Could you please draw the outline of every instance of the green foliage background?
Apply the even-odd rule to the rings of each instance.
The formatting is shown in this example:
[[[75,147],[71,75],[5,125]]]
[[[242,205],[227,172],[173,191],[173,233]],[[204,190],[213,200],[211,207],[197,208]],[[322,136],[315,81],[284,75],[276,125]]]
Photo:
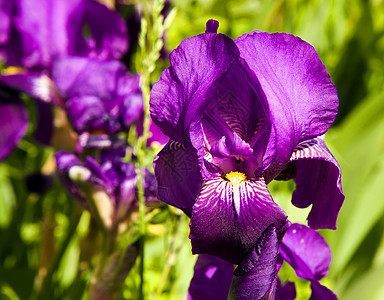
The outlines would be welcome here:
[[[274,1],[230,0],[219,1],[199,0],[173,0],[172,5],[176,13],[165,36],[166,50],[172,50],[185,38],[204,32],[206,20],[213,18],[220,22],[219,31],[233,38],[254,30],[291,33],[300,37],[315,47],[338,89],[340,104],[338,118],[326,136],[328,146],[341,165],[343,188],[346,198],[338,219],[337,231],[322,231],[333,251],[333,260],[329,275],[323,282],[335,292],[340,299],[384,299],[384,88],[384,0],[331,0],[327,1],[281,0]],[[31,134],[35,125],[33,105],[26,99],[32,119],[29,132],[12,155],[0,164],[0,299],[86,299],[85,291],[97,256],[88,262],[85,258],[84,242],[91,235],[93,226],[89,213],[83,212],[56,181],[54,188],[41,195],[28,193],[24,180],[26,175],[38,171],[49,162],[53,149],[41,147],[34,142]],[[154,209],[147,215],[148,235],[145,254],[145,282],[144,291],[147,299],[185,299],[194,264],[196,258],[190,254],[188,219],[175,209],[163,205]],[[281,183],[272,183],[269,188],[274,198],[286,211],[291,221],[305,222],[306,212],[293,207],[290,203],[290,196],[295,187],[293,182]],[[134,266],[124,284],[120,299],[137,299],[139,284],[138,266]],[[295,277],[293,270],[284,265],[282,272],[283,279],[295,280],[298,287],[298,299],[307,299],[309,294],[307,283]],[[46,271],[50,277],[43,294],[38,294],[34,291],[44,259],[48,259],[51,254],[50,264]],[[168,64],[167,60],[158,63],[154,75],[154,81]],[[133,239],[132,234],[139,226],[133,221],[132,229],[123,236],[122,241]]]

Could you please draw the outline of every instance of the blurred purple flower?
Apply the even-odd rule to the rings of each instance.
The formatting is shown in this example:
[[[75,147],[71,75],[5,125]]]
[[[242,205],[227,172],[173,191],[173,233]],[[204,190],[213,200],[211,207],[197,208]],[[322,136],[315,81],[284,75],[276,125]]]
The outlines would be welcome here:
[[[114,134],[128,129],[131,124],[139,119],[143,112],[143,101],[139,84],[140,79],[138,75],[129,74],[124,65],[118,61],[114,60],[101,61],[80,57],[60,57],[54,61],[52,72],[52,78],[56,85],[56,87],[62,98],[69,118],[74,128],[78,133],[89,132],[97,132],[101,133]]]
[[[0,2],[0,15],[4,21],[0,22],[0,55],[7,65],[17,66],[36,71],[49,70],[55,57],[59,55],[78,55],[103,59],[120,58],[128,47],[127,32],[124,22],[116,12],[109,9],[99,2],[92,0],[71,0],[61,1],[44,0],[40,1],[38,6],[34,0],[9,0]]]
[[[99,190],[103,192],[108,196],[107,202],[103,202],[105,210],[101,213],[108,213],[107,218],[110,218],[110,224],[115,224],[127,217],[133,209],[137,207],[136,175],[135,166],[131,163],[121,161],[120,157],[113,155],[106,155],[105,153],[98,163],[94,158],[87,156],[84,162],[79,159],[75,154],[62,151],[58,151],[55,155],[59,177],[63,184],[73,197],[83,205],[88,208],[86,194],[74,181],[74,173],[78,173],[82,181],[89,183],[94,187],[92,189],[95,196]],[[153,201],[157,200],[157,184],[154,175],[145,168],[145,183],[144,192],[146,201]],[[104,196],[103,201],[106,200]]]
[[[0,58],[6,65],[24,68],[8,71],[0,75],[0,82],[4,85],[29,94],[38,99],[61,106],[65,106],[52,80],[51,76],[53,63],[62,56],[80,56],[103,60],[120,58],[128,47],[128,40],[127,31],[124,22],[117,12],[111,10],[97,1],[91,0],[74,0],[62,1],[42,0],[37,6],[35,1],[27,0],[11,0],[7,1],[0,1]],[[52,133],[51,108],[43,104],[38,104],[37,109],[39,114],[36,137],[38,141],[48,144]],[[3,152],[8,153],[17,140],[21,138],[20,134],[25,127],[19,127],[17,133],[11,137],[9,131],[0,133],[0,141],[14,140],[6,145],[0,144],[0,148],[4,148]],[[9,127],[18,127],[16,123],[7,117],[4,122],[9,123]],[[77,80],[70,74],[64,74],[75,82]]]
[[[335,228],[337,216],[344,198],[341,188],[340,169],[336,161],[325,145],[322,135],[329,129],[337,113],[338,101],[336,89],[313,47],[299,38],[288,34],[270,34],[258,31],[246,34],[234,41],[224,35],[215,33],[219,24],[211,19],[207,24],[206,33],[185,40],[170,55],[171,66],[163,72],[158,82],[152,87],[150,104],[152,119],[171,140],[154,160],[155,173],[159,184],[159,196],[161,200],[182,209],[191,216],[190,233],[193,253],[205,253],[217,256],[236,264],[240,263],[269,226],[274,223],[278,243],[287,228],[286,214],[273,200],[266,185],[274,179],[295,179],[297,186],[292,201],[298,208],[313,205],[307,221],[312,228]]]

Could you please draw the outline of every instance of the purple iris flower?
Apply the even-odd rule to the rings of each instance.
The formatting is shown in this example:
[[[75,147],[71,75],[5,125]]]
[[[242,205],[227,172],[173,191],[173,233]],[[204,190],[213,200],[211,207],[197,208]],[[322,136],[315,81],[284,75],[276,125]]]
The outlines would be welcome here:
[[[234,41],[226,36],[216,33],[218,22],[211,20],[207,23],[206,33],[186,39],[170,55],[170,67],[164,71],[151,92],[150,107],[152,119],[171,140],[154,160],[155,173],[159,184],[159,196],[161,200],[179,208],[191,216],[190,233],[193,253],[205,253],[217,256],[236,264],[240,263],[269,226],[274,225],[277,243],[287,230],[286,214],[273,200],[266,185],[274,179],[295,179],[297,187],[292,200],[293,204],[301,208],[313,205],[307,220],[311,228],[335,228],[337,216],[344,198],[341,188],[340,169],[336,161],[325,145],[323,134],[329,129],[337,113],[338,101],[336,89],[313,47],[299,38],[288,34],[272,34],[256,31],[242,36]]]
[[[83,163],[76,155],[63,151],[59,151],[55,155],[58,173],[63,184],[75,199],[87,208],[90,208],[87,203],[86,195],[82,189],[74,182],[73,176],[79,177],[85,182],[91,183],[94,197],[98,201],[100,206],[99,211],[103,215],[106,225],[110,227],[127,218],[133,209],[137,207],[136,175],[135,166],[131,163],[121,161],[120,157],[116,156],[114,151],[109,155],[104,152],[99,162],[88,155]],[[144,192],[146,201],[157,201],[157,183],[154,175],[145,168],[145,183]]]

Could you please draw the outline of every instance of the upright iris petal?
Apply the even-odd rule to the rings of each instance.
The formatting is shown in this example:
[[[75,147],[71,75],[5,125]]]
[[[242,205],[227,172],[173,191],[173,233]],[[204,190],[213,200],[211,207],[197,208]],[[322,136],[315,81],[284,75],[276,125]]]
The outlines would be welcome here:
[[[338,104],[337,92],[335,86],[330,80],[325,68],[313,47],[299,38],[288,34],[271,34],[256,31],[242,36],[235,41],[241,55],[257,76],[268,101],[273,128],[267,150],[264,157],[264,167],[269,169],[269,176],[265,181],[270,182],[284,167],[299,142],[314,137],[324,134],[329,128],[336,116]]]

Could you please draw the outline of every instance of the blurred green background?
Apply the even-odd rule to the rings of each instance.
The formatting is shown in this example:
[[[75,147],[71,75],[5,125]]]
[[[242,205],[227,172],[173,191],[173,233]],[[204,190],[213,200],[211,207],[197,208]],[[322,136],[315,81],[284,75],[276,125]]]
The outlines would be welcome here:
[[[176,0],[171,2],[177,13],[165,37],[165,44],[168,51],[174,49],[183,39],[204,32],[206,21],[212,17],[221,23],[218,31],[235,39],[242,34],[256,30],[293,33],[314,46],[337,87],[340,101],[339,113],[336,121],[326,136],[327,144],[341,166],[343,188],[346,198],[338,219],[337,231],[321,231],[331,247],[333,254],[333,260],[329,274],[322,282],[330,288],[342,299],[384,299],[384,82],[384,0],[331,0],[327,1],[313,0],[242,1]],[[84,244],[92,234],[92,222],[87,212],[79,212],[79,208],[58,183],[44,194],[29,193],[26,188],[25,176],[43,169],[48,173],[55,169],[51,161],[53,150],[34,143],[31,132],[35,126],[32,113],[32,120],[28,134],[9,158],[0,163],[0,299],[34,299],[33,288],[43,276],[38,272],[50,272],[51,277],[47,291],[46,299],[81,299],[91,275],[92,263],[84,259],[87,254]],[[175,209],[163,205],[153,210],[148,218],[149,232],[145,255],[146,299],[185,299],[195,259],[190,253],[188,219]],[[286,211],[291,221],[304,223],[308,210],[302,211],[290,205],[290,196],[295,187],[293,182],[281,183],[271,183],[269,188],[274,198]],[[121,299],[136,299],[139,280],[136,265],[126,280]],[[298,299],[308,299],[308,284],[296,278],[289,266],[284,266],[282,275],[284,279],[295,280],[298,287]],[[168,65],[167,60],[158,64],[156,76]]]

